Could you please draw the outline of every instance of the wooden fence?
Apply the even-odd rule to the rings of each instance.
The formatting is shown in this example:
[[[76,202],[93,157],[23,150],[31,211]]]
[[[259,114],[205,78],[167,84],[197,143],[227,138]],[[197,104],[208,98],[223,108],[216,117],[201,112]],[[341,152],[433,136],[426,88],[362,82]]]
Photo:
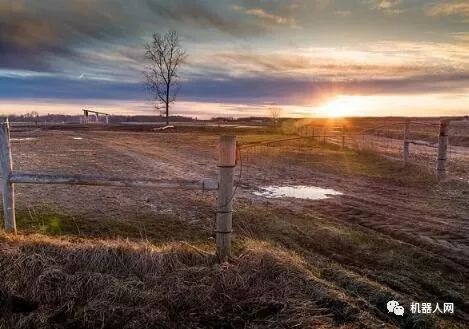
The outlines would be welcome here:
[[[410,137],[410,124],[427,124],[422,122],[406,120],[398,125],[404,125],[402,144],[402,159],[406,165],[410,161],[410,144],[424,146],[437,149],[437,154],[435,162],[436,173],[439,178],[444,178],[447,173],[448,147],[449,141],[448,133],[451,122],[462,121],[468,121],[468,117],[459,117],[457,118],[442,118],[438,124],[439,128],[438,141],[437,145],[424,141],[412,140]],[[338,145],[344,148],[347,146],[347,140],[357,140],[360,136],[364,141],[366,135],[380,128],[391,127],[395,127],[396,124],[386,126],[374,127],[353,134],[347,133],[344,126],[330,127],[316,127],[302,126],[297,129],[297,134],[302,137],[308,137],[316,140],[324,144],[328,143]],[[435,123],[427,123],[430,125],[435,125]]]
[[[106,176],[76,175],[41,173],[15,171],[13,167],[10,136],[10,128],[8,120],[0,124],[0,174],[2,194],[4,221],[4,228],[7,233],[16,233],[15,202],[15,184],[59,184],[82,185],[128,187],[150,187],[162,189],[207,190],[217,190],[216,233],[217,255],[220,261],[225,261],[231,256],[232,213],[234,194],[234,172],[236,165],[236,157],[237,151],[236,136],[220,136],[219,151],[219,180],[202,180],[198,181],[181,179],[175,180],[145,178],[127,178]]]

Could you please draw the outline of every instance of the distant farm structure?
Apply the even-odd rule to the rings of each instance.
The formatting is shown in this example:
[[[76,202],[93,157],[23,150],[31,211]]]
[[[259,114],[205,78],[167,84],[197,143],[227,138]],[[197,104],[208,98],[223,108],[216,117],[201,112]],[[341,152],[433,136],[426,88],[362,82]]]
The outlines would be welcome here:
[[[82,124],[99,123],[109,124],[109,120],[110,114],[91,110],[83,109],[83,116],[80,120],[81,125]]]

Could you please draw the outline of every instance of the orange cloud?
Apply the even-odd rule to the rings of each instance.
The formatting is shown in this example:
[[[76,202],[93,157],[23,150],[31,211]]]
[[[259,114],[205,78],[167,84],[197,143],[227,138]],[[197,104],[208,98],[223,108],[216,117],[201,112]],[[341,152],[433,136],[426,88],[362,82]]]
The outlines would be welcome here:
[[[334,81],[364,78],[399,78],[425,75],[430,74],[452,74],[456,72],[460,73],[469,74],[469,45],[465,43],[381,42],[370,44],[361,44],[354,47],[317,47],[289,49],[262,52],[261,50],[239,52],[235,49],[220,51],[212,49],[192,55],[189,63],[191,67],[195,67],[212,72],[226,72],[226,67],[230,68],[228,73],[233,77],[249,76],[253,77],[265,75],[283,77],[320,78]]]

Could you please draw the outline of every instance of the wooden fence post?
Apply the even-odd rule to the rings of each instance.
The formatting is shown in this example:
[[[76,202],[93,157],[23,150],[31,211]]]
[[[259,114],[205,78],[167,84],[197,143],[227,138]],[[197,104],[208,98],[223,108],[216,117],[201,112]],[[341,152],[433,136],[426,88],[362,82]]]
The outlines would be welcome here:
[[[342,125],[342,149],[346,148],[345,147],[345,127],[346,126]]]
[[[438,144],[437,169],[437,174],[439,178],[443,178],[445,176],[446,172],[447,149],[448,147],[448,132],[449,120],[441,120],[440,125],[439,137]]]
[[[14,184],[9,181],[9,177],[12,170],[12,166],[11,149],[9,125],[8,118],[2,123],[0,123],[0,176],[2,184],[2,194],[4,218],[4,227],[6,232],[12,233],[16,233],[15,205]]]
[[[409,155],[410,135],[410,123],[408,119],[405,124],[403,147],[403,159],[405,164],[407,164],[409,161]]]
[[[236,136],[220,136],[219,155],[219,161],[218,165],[219,169],[219,181],[217,207],[216,222],[216,235],[217,255],[220,262],[226,261],[231,255],[232,216],[232,211],[234,192],[234,171],[236,163]]]

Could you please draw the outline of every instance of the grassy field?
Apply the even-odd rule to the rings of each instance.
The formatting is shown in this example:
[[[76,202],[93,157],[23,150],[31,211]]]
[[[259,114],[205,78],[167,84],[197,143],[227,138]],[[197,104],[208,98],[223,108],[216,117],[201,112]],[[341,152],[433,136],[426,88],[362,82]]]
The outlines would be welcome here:
[[[214,193],[166,190],[64,186],[17,186],[18,235],[0,235],[0,328],[386,328],[466,328],[469,320],[468,286],[469,268],[469,182],[451,180],[439,183],[428,170],[385,159],[373,153],[340,148],[310,140],[301,140],[260,147],[242,148],[234,210],[234,257],[229,263],[217,264],[214,255]],[[217,174],[216,159],[217,131],[185,131],[168,133],[72,130],[22,130],[13,133],[16,138],[33,138],[13,143],[14,169],[70,173],[90,173],[171,178],[215,178]],[[309,185],[336,189],[344,194],[321,200],[310,200],[288,198],[272,199],[253,194],[269,185]],[[413,302],[454,302],[456,314],[411,314],[408,306]],[[282,137],[271,133],[244,130],[237,132],[240,144]],[[403,317],[387,313],[386,303],[393,298],[407,307]]]

